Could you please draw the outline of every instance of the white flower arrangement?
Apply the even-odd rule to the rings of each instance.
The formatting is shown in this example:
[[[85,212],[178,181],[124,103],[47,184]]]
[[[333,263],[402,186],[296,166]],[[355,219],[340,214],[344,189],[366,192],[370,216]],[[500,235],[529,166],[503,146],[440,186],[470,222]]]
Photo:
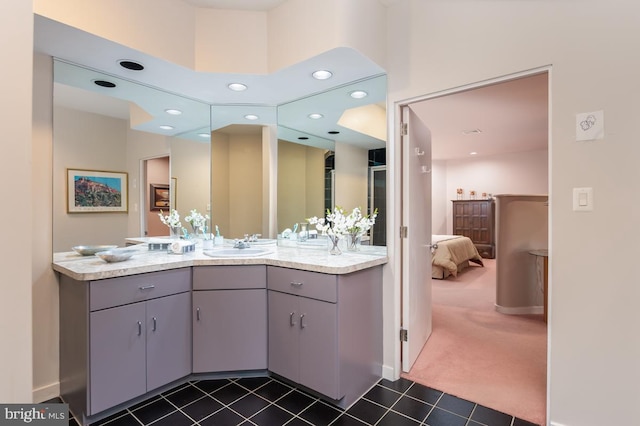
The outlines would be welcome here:
[[[206,221],[210,219],[209,215],[203,215],[195,209],[190,211],[190,215],[186,216],[185,219],[193,228],[200,228],[204,230],[205,224],[206,226]]]
[[[324,218],[312,217],[306,220],[311,224],[316,224],[316,229],[329,236],[342,236],[347,235],[362,234],[369,230],[374,225],[377,214],[377,209],[370,215],[363,215],[359,207],[354,208],[350,214],[346,215],[343,207],[335,206],[333,212],[328,209]]]
[[[176,209],[172,209],[169,215],[164,215],[162,209],[158,215],[162,223],[171,228],[182,227],[179,214]]]

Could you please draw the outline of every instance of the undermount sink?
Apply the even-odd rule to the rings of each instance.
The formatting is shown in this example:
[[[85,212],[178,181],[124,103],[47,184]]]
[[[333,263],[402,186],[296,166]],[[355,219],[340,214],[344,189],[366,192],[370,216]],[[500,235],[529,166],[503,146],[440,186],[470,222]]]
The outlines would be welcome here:
[[[273,251],[268,249],[262,248],[246,248],[242,249],[232,248],[225,248],[218,250],[217,249],[211,250],[205,250],[203,253],[209,256],[214,257],[253,257],[263,255]]]

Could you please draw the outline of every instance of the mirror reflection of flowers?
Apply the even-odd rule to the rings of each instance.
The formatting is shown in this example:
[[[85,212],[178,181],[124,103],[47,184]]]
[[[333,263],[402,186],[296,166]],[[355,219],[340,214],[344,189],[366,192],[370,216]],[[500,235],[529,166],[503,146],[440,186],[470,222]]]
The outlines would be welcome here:
[[[192,226],[194,233],[201,229],[203,230],[205,229],[206,221],[210,219],[209,215],[203,215],[195,210],[197,209],[192,209],[189,215],[185,217],[185,220]]]
[[[348,215],[343,208],[336,206],[332,212],[328,209],[324,218],[312,217],[306,220],[311,224],[316,224],[316,229],[327,235],[334,235],[338,236],[359,234],[363,234],[369,230],[375,223],[377,215],[377,209],[370,215],[363,215],[359,206],[355,208]]]
[[[180,214],[174,209],[172,209],[169,215],[165,215],[161,209],[158,215],[162,223],[171,228],[181,227]]]

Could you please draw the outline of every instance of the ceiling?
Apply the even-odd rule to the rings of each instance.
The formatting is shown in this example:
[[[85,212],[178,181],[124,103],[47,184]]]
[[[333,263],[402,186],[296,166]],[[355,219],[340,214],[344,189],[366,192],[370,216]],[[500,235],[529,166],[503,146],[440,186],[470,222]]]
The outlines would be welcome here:
[[[34,48],[69,63],[82,65],[85,75],[82,82],[69,83],[55,94],[59,101],[74,106],[86,98],[87,90],[100,99],[86,100],[83,109],[128,118],[129,102],[134,102],[146,110],[157,109],[161,115],[164,108],[157,96],[144,100],[132,98],[131,84],[142,83],[137,90],[147,89],[157,92],[158,87],[173,97],[178,94],[183,103],[199,107],[212,105],[211,127],[217,129],[240,123],[247,112],[261,116],[249,124],[264,125],[287,121],[279,130],[279,137],[296,142],[302,132],[313,141],[306,144],[327,147],[327,139],[338,140],[353,137],[346,128],[341,136],[328,136],[327,132],[335,129],[339,118],[346,107],[342,102],[345,90],[352,89],[352,82],[372,83],[384,77],[384,69],[353,49],[338,48],[295,65],[268,75],[201,73],[150,56],[40,16],[35,16]],[[548,141],[548,84],[546,72],[413,103],[412,108],[432,131],[432,159],[437,160],[470,158],[470,151],[479,156],[546,149]],[[282,0],[177,0],[208,7],[262,10],[277,6]],[[113,99],[113,91],[94,86],[88,74],[102,70],[104,75],[115,77],[123,94]],[[317,112],[303,110],[313,103],[315,110],[322,108],[330,119],[313,122],[313,127],[302,129],[300,113]],[[209,124],[185,120],[185,128],[178,126],[170,131],[163,131],[166,135],[196,134]],[[370,101],[385,106],[386,83],[368,89],[374,95]],[[146,66],[141,73],[124,69],[117,62],[123,58],[138,61]],[[321,81],[310,78],[311,71],[329,67],[334,73],[333,79]],[[231,81],[241,81],[251,88],[244,92],[232,92],[225,87]],[[384,146],[384,140],[360,136],[360,143],[380,148]],[[146,123],[148,128],[157,127],[158,122]],[[297,113],[296,117],[285,117],[285,112]],[[278,116],[277,105],[283,106]],[[464,133],[478,129],[480,133]]]

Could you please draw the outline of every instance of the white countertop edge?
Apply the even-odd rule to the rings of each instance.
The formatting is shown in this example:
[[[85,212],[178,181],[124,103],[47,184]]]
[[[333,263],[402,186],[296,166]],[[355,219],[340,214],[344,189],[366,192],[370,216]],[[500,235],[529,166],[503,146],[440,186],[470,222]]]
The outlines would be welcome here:
[[[200,247],[194,252],[183,254],[172,254],[156,251],[149,251],[146,245],[142,244],[134,246],[140,251],[124,262],[108,263],[95,256],[81,256],[74,252],[54,253],[53,270],[79,281],[97,280],[196,266],[219,265],[258,265],[277,266],[329,274],[347,274],[387,263],[386,247],[363,247],[359,252],[345,252],[341,255],[331,255],[325,250],[273,247],[273,251],[264,255],[253,257],[221,258],[211,257],[203,253]]]

